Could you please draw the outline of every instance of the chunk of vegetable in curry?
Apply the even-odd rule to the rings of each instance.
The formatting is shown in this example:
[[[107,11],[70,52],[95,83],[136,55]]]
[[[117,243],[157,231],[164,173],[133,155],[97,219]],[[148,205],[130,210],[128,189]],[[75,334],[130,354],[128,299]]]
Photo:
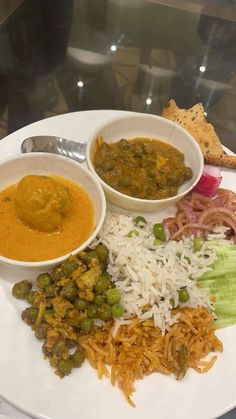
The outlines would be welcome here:
[[[70,373],[73,369],[81,366],[85,358],[85,353],[79,343],[80,336],[93,333],[96,327],[94,320],[111,321],[113,317],[119,317],[123,315],[124,309],[120,303],[121,297],[120,292],[115,286],[106,270],[109,256],[107,248],[100,243],[95,249],[80,253],[77,257],[72,256],[55,269],[52,273],[44,273],[39,275],[36,280],[36,289],[32,290],[33,284],[27,280],[20,281],[13,286],[12,293],[15,298],[25,300],[30,304],[22,313],[21,317],[32,329],[37,339],[43,341],[42,350],[44,355],[49,361],[51,366],[56,369],[56,374],[62,378]]]
[[[71,206],[71,198],[69,189],[58,180],[48,176],[30,175],[22,178],[16,187],[15,198],[16,213],[20,221],[21,221],[29,227],[44,232],[52,232],[60,229],[64,217],[69,213]]]
[[[58,176],[26,176],[19,183],[8,186],[7,188],[0,192],[0,220],[1,230],[0,255],[16,260],[27,261],[39,261],[52,259],[61,256],[70,252],[82,244],[92,232],[94,224],[94,211],[93,204],[87,192],[76,183],[66,178]]]
[[[113,188],[127,195],[143,199],[164,199],[178,194],[178,189],[184,182],[192,177],[192,170],[184,164],[184,155],[174,147],[161,141],[147,138],[135,138],[130,140],[122,139],[117,142],[108,144],[104,142],[102,138],[98,137],[93,160],[94,166],[96,171],[103,181]]]

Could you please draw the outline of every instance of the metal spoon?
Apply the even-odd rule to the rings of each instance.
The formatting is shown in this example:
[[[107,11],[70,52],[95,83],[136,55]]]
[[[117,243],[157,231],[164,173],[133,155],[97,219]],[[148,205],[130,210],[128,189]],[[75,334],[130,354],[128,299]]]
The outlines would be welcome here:
[[[59,137],[42,135],[43,136],[35,136],[27,138],[22,142],[21,147],[21,153],[42,152],[46,152],[55,154],[59,154],[75,160],[81,163],[85,160],[86,156],[86,143],[82,142],[77,142]]]

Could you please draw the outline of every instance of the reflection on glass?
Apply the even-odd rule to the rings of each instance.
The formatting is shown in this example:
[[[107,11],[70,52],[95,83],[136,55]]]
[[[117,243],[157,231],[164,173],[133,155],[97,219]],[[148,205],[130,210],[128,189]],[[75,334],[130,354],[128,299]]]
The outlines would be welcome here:
[[[152,99],[151,98],[147,98],[146,100],[146,104],[149,105],[151,105],[152,101]]]
[[[170,98],[174,98],[180,107],[189,107],[198,102],[202,102],[209,121],[213,122],[222,141],[236,151],[236,126],[235,122],[236,96],[235,50],[236,40],[236,0],[202,0],[169,1],[148,0],[52,0],[28,0],[22,2],[0,26],[0,45],[1,49],[0,64],[0,137],[22,126],[41,118],[67,112],[94,109],[121,109],[160,114]]]

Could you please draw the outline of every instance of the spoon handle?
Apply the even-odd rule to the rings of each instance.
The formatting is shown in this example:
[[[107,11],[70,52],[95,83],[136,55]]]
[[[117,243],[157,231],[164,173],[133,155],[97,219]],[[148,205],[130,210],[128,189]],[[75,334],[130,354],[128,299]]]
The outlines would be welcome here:
[[[21,153],[38,152],[44,152],[62,155],[75,160],[81,163],[85,160],[86,154],[86,143],[81,141],[77,142],[59,137],[51,136],[34,136],[26,139],[22,142],[21,147]]]

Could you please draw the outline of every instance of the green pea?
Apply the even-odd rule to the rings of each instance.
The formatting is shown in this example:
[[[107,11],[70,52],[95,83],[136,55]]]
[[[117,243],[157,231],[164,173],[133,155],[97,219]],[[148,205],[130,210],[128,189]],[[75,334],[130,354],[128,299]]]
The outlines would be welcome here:
[[[97,318],[97,313],[98,307],[96,305],[90,304],[87,308],[86,313],[87,311],[87,317],[90,318],[94,319]]]
[[[98,306],[100,306],[103,302],[104,304],[104,297],[102,295],[98,294],[94,296],[94,298],[93,303],[97,305]]]
[[[61,270],[61,268],[57,268],[53,270],[52,273],[52,279],[54,282],[58,282],[59,281],[63,278],[63,274]]]
[[[52,284],[52,282],[51,275],[47,273],[43,273],[39,275],[38,276],[36,280],[36,283],[38,287],[39,288],[43,289],[47,287]]]
[[[135,226],[142,228],[143,228],[146,223],[147,225],[147,223],[146,219],[142,216],[137,216],[133,221]]]
[[[100,244],[96,247],[96,252],[98,257],[100,261],[105,262],[103,261],[108,261],[109,253],[108,249],[104,246],[105,245]]]
[[[179,297],[179,301],[182,303],[186,303],[190,298],[190,296],[186,288],[182,288],[178,291]]]
[[[155,239],[153,243],[154,246],[159,246],[164,244],[164,242],[158,239]]]
[[[50,323],[54,317],[54,313],[53,309],[47,309],[44,315],[44,320],[48,323]]]
[[[53,349],[53,354],[58,355],[56,356],[60,356],[64,353],[67,348],[67,347],[64,341],[62,340],[58,340],[54,346]]]
[[[57,367],[60,373],[64,376],[70,374],[70,373],[73,368],[73,363],[69,358],[67,359],[62,359],[58,362],[58,366]]]
[[[129,231],[129,233],[127,235],[127,237],[131,238],[134,237],[139,236],[139,234],[137,230],[133,230]]]
[[[40,340],[48,338],[47,337],[47,331],[49,327],[49,325],[45,323],[41,323],[40,325],[35,328],[35,334],[36,338]]]
[[[29,294],[32,287],[32,283],[31,282],[27,280],[23,280],[23,281],[17,283],[13,286],[12,291],[13,296],[18,299],[25,299],[28,295]]]
[[[111,317],[111,307],[107,304],[103,303],[104,304],[100,304],[102,305],[98,307],[97,314],[99,319],[105,321],[109,320]]]
[[[78,289],[75,283],[73,282],[69,282],[69,283],[63,286],[62,290],[60,295],[65,298],[74,301],[76,299],[78,291]]]
[[[64,274],[69,276],[75,271],[78,266],[79,265],[75,262],[71,261],[66,261],[66,263],[65,261],[63,265],[62,263],[62,269],[64,273]]]
[[[170,301],[171,306],[174,307],[175,307],[175,302],[173,298],[171,298]]]
[[[166,237],[164,229],[164,225],[161,223],[157,223],[153,225],[153,235],[154,235],[156,239],[158,239],[162,241],[166,241]]]
[[[110,285],[111,284],[110,279],[111,278],[109,274],[104,273],[100,278],[94,287],[96,292],[101,293],[102,293],[108,289]]]
[[[195,237],[193,243],[194,252],[199,251],[201,250],[204,240],[202,237]]]
[[[51,298],[57,296],[59,293],[59,288],[54,284],[50,284],[52,285],[47,286],[45,289],[46,296]]]
[[[22,312],[21,316],[22,320],[26,322],[27,324],[31,326],[35,324],[37,317],[38,317],[39,309],[35,307],[28,307]]]
[[[83,299],[77,298],[75,302],[75,304],[78,310],[82,310],[86,309],[89,303],[88,301]]]
[[[113,317],[121,317],[124,313],[124,309],[122,305],[118,303],[114,304],[111,308],[111,312]]]
[[[70,325],[77,326],[80,324],[81,318],[81,314],[78,310],[74,309],[68,309],[66,313],[66,317],[67,321]]]
[[[75,367],[81,367],[81,366],[83,363],[85,359],[85,355],[83,350],[82,348],[78,348],[71,357],[73,363]]]
[[[95,250],[92,250],[88,252],[84,255],[83,259],[86,265],[89,267],[91,263],[91,260],[95,258],[96,259],[98,259],[98,256]]]
[[[106,296],[108,304],[111,305],[112,305],[119,302],[121,298],[121,294],[120,291],[116,288],[112,289],[110,289],[106,292]]]
[[[27,296],[27,300],[29,304],[33,305],[34,303],[35,298],[38,294],[38,292],[36,291],[30,291],[28,295]]]
[[[97,257],[98,257],[102,271],[105,271],[107,267],[109,260],[109,252],[107,248],[102,244],[99,244],[96,248]]]
[[[86,318],[82,320],[81,321],[79,325],[82,333],[87,334],[91,331],[93,324],[93,323],[92,319]]]
[[[42,351],[45,356],[50,357],[52,355],[51,352],[51,350],[50,352],[47,346],[46,347],[47,343],[48,342],[45,342],[42,347]]]
[[[129,150],[130,148],[130,142],[129,144],[128,140],[124,139],[121,139],[118,143],[120,149],[125,150]]]
[[[138,157],[142,157],[143,153],[142,146],[142,144],[136,143],[133,146],[133,150],[134,156],[140,158]]]

